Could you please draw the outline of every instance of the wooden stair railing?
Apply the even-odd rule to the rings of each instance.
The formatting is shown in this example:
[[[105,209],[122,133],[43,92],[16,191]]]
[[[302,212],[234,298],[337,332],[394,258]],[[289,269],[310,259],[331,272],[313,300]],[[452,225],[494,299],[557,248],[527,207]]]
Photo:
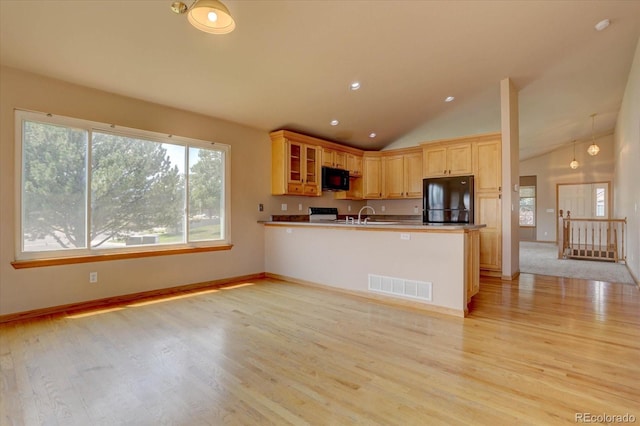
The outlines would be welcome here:
[[[558,226],[558,258],[573,258],[597,260],[604,260],[616,262],[626,262],[626,227],[627,219],[583,219],[571,218],[569,210],[564,218],[563,211],[559,209]]]

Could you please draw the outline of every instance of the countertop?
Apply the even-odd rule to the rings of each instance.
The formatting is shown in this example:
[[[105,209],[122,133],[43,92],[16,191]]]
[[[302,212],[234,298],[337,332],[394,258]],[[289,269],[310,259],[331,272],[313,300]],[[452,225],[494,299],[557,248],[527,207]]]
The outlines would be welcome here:
[[[487,226],[483,224],[479,225],[431,224],[425,224],[415,221],[371,221],[366,224],[361,224],[347,223],[342,219],[335,221],[315,221],[311,222],[305,221],[260,221],[258,222],[268,226],[302,227],[337,228],[364,230],[377,230],[398,231],[407,230],[417,232],[431,232],[477,230]]]

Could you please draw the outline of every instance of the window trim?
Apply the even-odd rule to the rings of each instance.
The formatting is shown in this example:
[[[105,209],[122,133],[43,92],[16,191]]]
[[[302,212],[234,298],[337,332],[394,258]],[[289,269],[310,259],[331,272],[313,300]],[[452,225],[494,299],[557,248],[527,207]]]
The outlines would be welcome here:
[[[231,249],[231,206],[230,202],[231,152],[230,145],[220,143],[161,133],[52,114],[18,109],[14,109],[15,117],[15,165],[16,169],[15,190],[14,254],[15,260],[12,264],[15,269],[43,266],[47,266],[144,257],[225,250]],[[91,139],[91,133],[95,131],[142,139],[156,142],[183,146],[187,152],[189,147],[209,149],[213,146],[224,154],[224,196],[221,202],[224,216],[221,218],[223,226],[220,240],[186,242],[153,246],[149,245],[121,248],[108,248],[92,249],[88,240],[89,247],[80,249],[25,252],[22,246],[22,191],[23,187],[22,142],[24,121],[32,121],[81,129],[89,132],[89,144]],[[89,149],[87,161],[90,167],[91,153]],[[186,216],[188,214],[188,201],[185,207]],[[86,212],[90,220],[91,211]],[[87,178],[92,179],[89,172]],[[89,200],[91,195],[87,193]]]
[[[55,266],[103,261],[119,260],[150,257],[207,252],[231,250],[233,246],[232,244],[206,246],[196,247],[172,248],[161,250],[151,250],[131,252],[106,253],[97,255],[75,256],[18,260],[10,262],[14,269],[23,269],[40,267]]]
[[[533,218],[533,225],[528,224],[524,225],[520,223],[520,212],[519,215],[519,228],[537,228],[537,184],[520,184],[519,187],[519,195],[522,188],[533,188],[534,195],[530,197],[523,197],[519,196],[519,211],[522,206],[520,201],[523,199],[534,199]]]

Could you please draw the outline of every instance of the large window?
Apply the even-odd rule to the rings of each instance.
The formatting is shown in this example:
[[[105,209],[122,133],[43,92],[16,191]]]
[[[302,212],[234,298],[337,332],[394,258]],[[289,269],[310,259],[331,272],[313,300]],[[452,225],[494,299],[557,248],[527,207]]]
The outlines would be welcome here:
[[[18,259],[91,255],[108,251],[145,251],[168,248],[228,244],[229,146],[194,140],[61,117],[19,111],[15,113],[20,166],[20,197]]]

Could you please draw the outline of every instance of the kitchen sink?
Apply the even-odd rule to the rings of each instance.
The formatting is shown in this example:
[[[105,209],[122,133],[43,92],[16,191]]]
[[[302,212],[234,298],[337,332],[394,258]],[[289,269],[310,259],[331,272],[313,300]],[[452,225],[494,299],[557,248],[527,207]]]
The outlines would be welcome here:
[[[400,224],[400,222],[394,221],[368,221],[364,224],[369,225],[395,225]]]

